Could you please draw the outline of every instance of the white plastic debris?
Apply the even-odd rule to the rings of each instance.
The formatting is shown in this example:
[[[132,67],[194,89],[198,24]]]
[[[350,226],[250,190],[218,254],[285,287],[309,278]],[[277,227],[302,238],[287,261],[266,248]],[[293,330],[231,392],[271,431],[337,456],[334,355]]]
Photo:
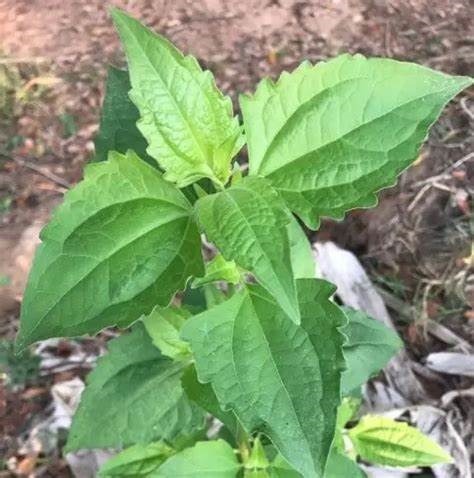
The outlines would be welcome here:
[[[474,377],[474,355],[451,352],[441,352],[439,353],[435,353],[429,354],[426,358],[426,366],[432,370],[443,373],[463,376]]]

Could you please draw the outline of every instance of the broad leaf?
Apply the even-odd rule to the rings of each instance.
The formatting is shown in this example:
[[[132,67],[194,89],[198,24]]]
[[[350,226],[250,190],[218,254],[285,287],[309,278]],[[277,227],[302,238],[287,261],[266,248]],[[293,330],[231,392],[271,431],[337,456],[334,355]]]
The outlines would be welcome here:
[[[299,323],[299,315],[295,284],[292,270],[288,235],[286,227],[291,218],[283,203],[276,192],[272,189],[267,180],[253,177],[243,179],[229,189],[200,199],[195,205],[199,223],[209,239],[214,242],[226,260],[234,260],[239,266],[252,272],[260,283],[272,294],[294,322]]]
[[[224,440],[214,440],[216,441],[199,442],[193,447],[184,450],[172,456],[162,465],[150,475],[150,478],[236,478],[241,467],[232,448]]]
[[[203,285],[220,281],[225,281],[232,284],[236,284],[241,280],[241,275],[234,261],[226,261],[221,254],[217,254],[211,261],[206,264],[206,271],[204,277],[200,278],[196,278],[193,282],[193,287],[198,287]]]
[[[188,397],[202,408],[219,420],[234,434],[236,433],[238,421],[232,411],[226,411],[221,408],[212,386],[208,383],[203,384],[198,381],[196,370],[194,366],[189,366],[182,375],[182,385]]]
[[[346,320],[341,310],[328,299],[334,290],[330,284],[316,279],[302,279],[297,282],[302,320],[300,326],[294,324],[266,291],[261,286],[248,286],[223,303],[188,320],[183,328],[182,337],[190,342],[195,358],[199,381],[211,384],[223,409],[231,409],[248,432],[260,431],[266,434],[286,460],[305,477],[322,477],[326,459],[334,434],[337,408],[340,400],[340,376],[343,365],[342,348],[343,337],[337,329]]]
[[[400,467],[419,466],[428,466],[436,464],[453,462],[451,456],[436,443],[415,428],[382,416],[364,416],[357,426],[349,430],[349,436],[358,455],[363,459],[375,464]]]
[[[134,151],[139,156],[151,164],[156,166],[156,161],[149,157],[146,152],[147,142],[137,128],[136,123],[139,118],[139,114],[137,109],[130,99],[128,93],[131,88],[128,72],[110,67],[108,73],[105,97],[102,108],[99,131],[95,139],[95,147],[96,153],[93,161],[103,161],[107,160],[109,150],[125,153],[130,149]]]
[[[126,157],[114,152],[108,161],[89,164],[86,170],[85,179],[66,195],[64,203],[56,210],[50,223],[41,233],[42,244],[38,248],[23,301],[18,346],[22,348],[35,341],[58,336],[75,336],[87,333],[95,333],[104,327],[116,324],[126,326],[143,314],[149,312],[155,304],[167,305],[176,291],[183,288],[189,276],[202,275],[203,267],[200,249],[200,237],[191,215],[190,205],[181,192],[163,179],[160,173],[130,152]]]
[[[347,324],[342,330],[348,339],[343,347],[347,370],[342,374],[342,391],[343,395],[347,395],[354,391],[362,385],[374,375],[378,373],[396,353],[403,345],[403,343],[395,332],[378,321],[367,316],[363,312],[347,308],[343,308],[349,320]]]
[[[305,62],[291,74],[283,73],[276,84],[268,80],[262,81],[253,96],[242,96],[240,100],[248,142],[250,174],[268,177],[280,192],[289,206],[310,228],[317,229],[321,215],[339,219],[350,209],[376,205],[376,191],[394,184],[397,175],[414,161],[432,123],[436,120],[445,104],[454,96],[473,82],[470,78],[449,76],[418,65],[379,58],[367,59],[360,55],[343,55],[332,60],[314,65]]]
[[[185,309],[174,307],[164,307],[156,306],[148,316],[142,318],[145,327],[152,340],[153,344],[160,349],[161,353],[175,360],[182,360],[190,357],[191,353],[188,344],[180,339],[180,331],[186,320],[192,314]]]
[[[67,444],[68,451],[86,448],[120,447],[159,440],[172,441],[199,430],[204,424],[203,412],[194,404],[188,400],[181,386],[181,377],[184,365],[162,356],[159,351],[152,343],[142,324],[138,323],[131,333],[120,336],[109,343],[109,353],[100,359],[95,369],[88,377],[87,386],[82,396],[79,407],[74,417]]]
[[[99,472],[99,476],[105,478],[130,478],[147,477],[165,461],[170,456],[174,453],[173,449],[162,442],[155,442],[145,445],[138,444],[126,449],[106,462],[101,468]]]
[[[357,463],[352,460],[346,456],[342,454],[333,448],[330,453],[328,460],[324,478],[366,478],[366,475],[357,464]]]
[[[315,260],[312,252],[311,245],[306,236],[304,231],[298,223],[298,222],[293,216],[287,227],[290,244],[290,250],[292,267],[295,278],[315,278],[316,274]]]
[[[127,56],[132,87],[130,97],[140,112],[141,118],[137,125],[149,144],[148,153],[157,160],[166,172],[165,178],[183,187],[205,176],[221,186],[227,182],[231,172],[230,161],[242,145],[242,134],[237,118],[232,117],[232,106],[230,98],[226,97],[216,88],[213,76],[209,71],[202,71],[196,60],[190,56],[186,57],[167,40],[149,30],[138,22],[119,10],[113,9],[112,14]]]

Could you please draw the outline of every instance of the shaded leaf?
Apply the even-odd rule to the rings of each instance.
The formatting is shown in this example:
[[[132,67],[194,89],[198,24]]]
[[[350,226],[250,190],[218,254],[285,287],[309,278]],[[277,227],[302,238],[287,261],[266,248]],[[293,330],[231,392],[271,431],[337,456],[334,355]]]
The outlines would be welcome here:
[[[293,321],[299,323],[299,315],[295,284],[291,264],[289,242],[286,226],[290,220],[290,216],[278,195],[264,178],[245,178],[224,191],[200,199],[195,205],[199,223],[209,239],[214,242],[226,260],[234,260],[239,266],[252,272],[260,283],[271,293]]]
[[[468,77],[452,77],[418,65],[380,58],[367,59],[360,55],[342,55],[332,60],[314,65],[304,63],[292,73],[283,73],[277,83],[263,79],[253,96],[242,96],[240,100],[248,142],[250,175],[266,176],[283,196],[289,206],[310,228],[317,229],[321,215],[339,219],[351,208],[375,206],[377,191],[394,183],[397,175],[414,161],[432,123],[436,120],[445,104],[460,91],[473,83]]]
[[[87,386],[81,398],[79,407],[74,417],[67,444],[67,451],[88,448],[121,447],[139,443],[147,443],[158,440],[172,441],[195,432],[204,426],[204,416],[201,410],[188,400],[181,386],[181,376],[183,372],[183,364],[171,360],[161,355],[159,351],[152,343],[143,325],[138,323],[131,332],[111,341],[109,345],[109,353],[100,359],[95,369],[88,377]]]
[[[358,425],[349,431],[349,436],[358,455],[365,460],[375,464],[398,467],[421,466],[428,466],[436,464],[453,462],[451,456],[437,444],[418,430],[405,423],[395,421],[385,417],[368,415],[362,418]]]
[[[189,276],[202,275],[203,265],[200,250],[200,237],[191,215],[191,206],[179,190],[163,179],[160,173],[130,152],[125,156],[113,152],[108,161],[89,164],[83,181],[66,194],[64,202],[55,212],[51,221],[41,233],[42,244],[38,247],[22,305],[20,330],[17,344],[20,349],[35,341],[58,336],[75,336],[87,333],[92,334],[107,326],[116,324],[126,326],[157,304],[167,305],[176,291],[184,287]]]
[[[96,153],[93,161],[103,161],[107,160],[109,151],[116,151],[121,153],[125,153],[130,149],[143,159],[156,167],[156,161],[149,157],[146,152],[147,142],[137,128],[136,123],[139,118],[139,113],[137,109],[130,99],[128,93],[131,88],[128,72],[111,67],[109,67],[106,88],[106,92],[102,108],[99,130],[95,140],[95,147]]]
[[[112,9],[112,15],[123,44],[127,56],[132,87],[130,97],[140,112],[141,118],[137,126],[149,143],[148,153],[157,160],[166,172],[165,178],[183,187],[204,177],[209,178],[217,184],[222,185],[227,182],[231,171],[231,159],[238,151],[243,144],[241,130],[237,118],[233,117],[231,99],[223,96],[216,86],[212,74],[208,71],[203,71],[193,56],[185,56],[166,39],[154,33],[118,9]]]
[[[188,320],[183,328],[182,337],[190,342],[195,358],[199,381],[211,384],[222,407],[233,411],[248,433],[258,431],[265,433],[288,462],[305,477],[321,477],[333,438],[340,395],[340,376],[343,365],[342,348],[343,336],[336,330],[345,320],[343,312],[328,299],[335,289],[329,284],[321,280],[301,279],[297,282],[302,318],[300,327],[294,324],[266,291],[258,286],[248,286],[223,303]]]

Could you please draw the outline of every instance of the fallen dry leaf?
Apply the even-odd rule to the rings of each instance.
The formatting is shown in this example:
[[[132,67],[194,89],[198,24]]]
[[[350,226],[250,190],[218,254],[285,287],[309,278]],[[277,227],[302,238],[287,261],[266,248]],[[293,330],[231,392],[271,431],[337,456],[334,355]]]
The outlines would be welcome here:
[[[36,465],[38,459],[37,455],[32,455],[26,457],[19,462],[15,471],[18,475],[30,475],[33,471]]]

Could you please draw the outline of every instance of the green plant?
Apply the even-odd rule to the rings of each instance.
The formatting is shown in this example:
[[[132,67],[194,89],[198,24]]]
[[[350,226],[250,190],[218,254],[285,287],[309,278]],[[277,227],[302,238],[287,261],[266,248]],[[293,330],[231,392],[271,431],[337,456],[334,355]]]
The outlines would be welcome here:
[[[15,354],[13,341],[5,339],[0,339],[0,381],[12,387],[22,387],[29,383],[33,383],[39,378],[39,368],[40,358],[27,351],[21,354]],[[0,275],[0,282],[2,278]]]
[[[110,343],[108,352],[90,375],[68,439],[67,450],[101,447],[126,447],[101,472],[103,476],[204,477],[314,477],[363,476],[354,460],[358,455],[375,463],[394,465],[430,464],[450,460],[445,452],[414,429],[383,418],[365,417],[354,427],[354,396],[369,377],[378,372],[401,345],[395,334],[359,312],[340,309],[331,299],[335,287],[314,277],[313,259],[305,235],[293,214],[314,230],[323,216],[341,219],[350,208],[375,206],[377,191],[394,183],[397,175],[413,162],[429,128],[450,98],[472,83],[470,78],[448,76],[414,64],[346,55],[315,65],[304,63],[292,73],[284,73],[276,83],[263,79],[254,95],[242,95],[243,128],[232,112],[231,101],[216,88],[211,72],[203,71],[193,57],[183,56],[173,45],[116,9],[112,14],[127,53],[129,73],[111,70],[97,145],[96,162],[87,166],[84,180],[68,193],[43,233],[24,298],[18,348],[49,337],[93,334],[110,325],[133,328]],[[217,247],[220,254],[204,266],[200,232]],[[246,141],[249,155],[249,169],[246,177],[234,159]],[[207,414],[215,417],[224,425],[217,433]]]

